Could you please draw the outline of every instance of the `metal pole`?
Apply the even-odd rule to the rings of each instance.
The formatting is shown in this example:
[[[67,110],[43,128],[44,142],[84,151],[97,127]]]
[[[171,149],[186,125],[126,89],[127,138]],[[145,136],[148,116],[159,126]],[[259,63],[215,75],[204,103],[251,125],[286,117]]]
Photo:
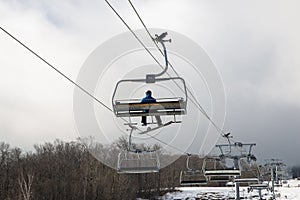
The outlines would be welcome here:
[[[275,168],[276,166],[275,177],[276,184],[279,184],[278,173],[278,166],[276,164]]]
[[[261,191],[263,190],[259,189],[258,190],[260,200],[262,200],[262,192]]]
[[[275,199],[274,183],[275,179],[274,181],[275,172],[274,174],[275,169],[272,165],[271,172],[271,186],[273,199]]]
[[[236,200],[240,200],[240,196],[239,183],[235,182],[235,190],[236,190],[235,194],[235,198]],[[234,167],[235,169],[239,169],[238,160],[238,158],[234,158]],[[238,177],[237,175],[236,178]]]
[[[239,187],[239,183],[236,182],[236,184],[235,182],[236,193],[235,197],[236,195],[235,199],[237,200],[240,200],[240,194]]]

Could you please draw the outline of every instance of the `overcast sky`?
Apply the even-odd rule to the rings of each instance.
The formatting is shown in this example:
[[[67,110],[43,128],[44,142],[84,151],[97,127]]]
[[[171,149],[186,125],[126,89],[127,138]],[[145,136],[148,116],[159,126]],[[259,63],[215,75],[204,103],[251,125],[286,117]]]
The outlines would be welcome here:
[[[280,158],[291,164],[300,164],[300,157],[298,153],[300,149],[300,56],[300,36],[299,12],[300,4],[299,0],[228,0],[224,1],[206,0],[167,0],[163,1],[155,0],[136,1],[134,3],[148,27],[168,29],[184,34],[199,44],[205,50],[220,72],[224,83],[227,99],[226,105],[227,113],[224,129],[231,132],[237,140],[257,143],[254,153],[261,159]],[[33,144],[51,141],[57,138],[63,140],[72,140],[78,137],[73,116],[73,86],[11,39],[1,31],[0,39],[0,140],[29,150]],[[82,64],[90,53],[99,45],[113,36],[127,30],[104,2],[99,0],[83,1],[36,1],[0,0],[0,25],[18,38],[75,80]],[[133,28],[142,28],[127,1],[112,1],[111,2]]]

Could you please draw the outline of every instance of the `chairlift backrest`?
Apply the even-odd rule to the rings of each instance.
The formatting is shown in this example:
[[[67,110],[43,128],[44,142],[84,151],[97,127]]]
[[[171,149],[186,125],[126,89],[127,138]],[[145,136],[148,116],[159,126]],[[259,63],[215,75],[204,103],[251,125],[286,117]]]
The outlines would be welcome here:
[[[205,185],[207,184],[207,180],[205,176],[204,177],[203,172],[199,171],[195,171],[183,170],[180,174],[180,185],[185,186],[203,185]]]
[[[204,160],[203,164],[203,168],[204,174],[206,177],[219,177],[223,176],[227,177],[234,176],[240,176],[241,174],[241,173],[240,169],[228,168],[222,163],[221,164],[221,159],[213,157],[206,157]]]
[[[154,173],[159,172],[160,168],[160,163],[159,158],[156,151],[146,151],[134,152],[126,150],[123,151],[118,154],[118,164],[117,169],[118,173],[129,173],[133,174],[140,173]]]
[[[185,186],[205,185],[207,184],[207,180],[203,173],[202,168],[199,167],[197,170],[195,167],[191,167],[190,162],[191,157],[192,155],[188,154],[186,160],[186,169],[181,171],[180,174],[180,185]],[[195,161],[200,161],[199,157],[197,155],[197,160]],[[193,164],[195,164],[194,162]]]
[[[240,183],[259,183],[259,179],[257,178],[237,178],[233,180],[235,181],[233,182]]]

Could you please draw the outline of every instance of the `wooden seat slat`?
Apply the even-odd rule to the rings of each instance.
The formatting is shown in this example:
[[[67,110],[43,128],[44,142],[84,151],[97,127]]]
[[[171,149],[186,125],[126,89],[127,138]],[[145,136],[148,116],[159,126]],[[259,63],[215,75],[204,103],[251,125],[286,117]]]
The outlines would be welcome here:
[[[141,112],[120,112],[116,113],[116,116],[119,117],[131,117],[146,116],[165,115],[184,115],[185,113],[184,109],[179,111],[170,111],[154,112],[149,113]]]
[[[139,102],[129,103],[128,102],[124,103],[117,102],[114,106],[114,110],[117,117],[127,117],[144,116],[165,115],[184,115],[185,113],[186,102],[182,101],[163,101],[165,102],[147,103],[143,103]],[[145,112],[145,110],[149,110],[149,112]]]
[[[178,102],[165,102],[147,103],[121,103],[114,105],[115,110],[118,111],[142,111],[146,110],[165,109],[183,109],[185,106],[185,102],[181,102],[177,101]]]

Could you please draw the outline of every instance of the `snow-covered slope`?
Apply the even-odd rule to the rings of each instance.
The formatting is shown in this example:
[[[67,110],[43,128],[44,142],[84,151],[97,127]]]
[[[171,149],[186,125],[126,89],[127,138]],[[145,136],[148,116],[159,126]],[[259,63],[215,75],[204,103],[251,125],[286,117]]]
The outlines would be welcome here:
[[[177,188],[180,192],[168,193],[161,198],[164,200],[184,200],[189,199],[187,200],[206,199],[234,199],[235,195],[235,191],[233,187],[181,187]],[[275,187],[275,191],[276,199],[281,200],[285,199],[292,200],[300,200],[300,181],[296,180],[290,180],[281,187]],[[240,196],[246,199],[259,199],[257,191],[248,193],[248,187],[240,187]],[[271,199],[272,195],[270,191],[264,190],[263,189],[262,194],[264,199]]]

